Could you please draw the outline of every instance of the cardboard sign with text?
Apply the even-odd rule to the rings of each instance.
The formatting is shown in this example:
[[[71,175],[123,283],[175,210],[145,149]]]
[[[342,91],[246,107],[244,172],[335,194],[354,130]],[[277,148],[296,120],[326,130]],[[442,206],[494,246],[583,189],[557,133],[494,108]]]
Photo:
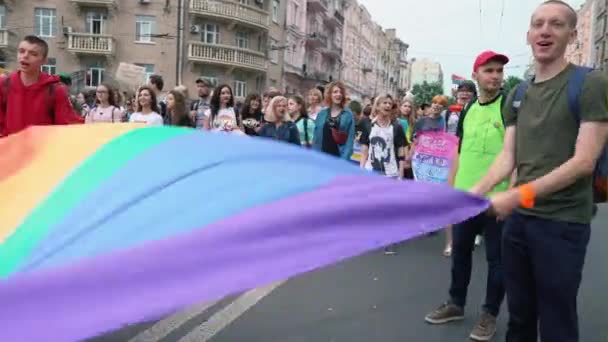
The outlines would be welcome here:
[[[425,132],[417,134],[415,149],[412,158],[412,168],[415,180],[436,183],[447,184],[451,165],[457,151],[459,139],[455,136],[444,132]]]
[[[135,89],[137,88],[146,82],[145,75],[146,75],[146,71],[145,67],[140,66],[133,64],[125,63],[121,62],[118,67],[116,73],[115,80],[130,87],[130,88]]]

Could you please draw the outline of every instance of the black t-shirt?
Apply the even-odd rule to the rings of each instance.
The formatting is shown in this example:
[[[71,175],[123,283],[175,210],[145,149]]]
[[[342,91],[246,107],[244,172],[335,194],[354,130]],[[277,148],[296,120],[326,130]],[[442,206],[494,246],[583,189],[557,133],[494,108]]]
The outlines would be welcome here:
[[[246,115],[242,113],[242,123],[246,134],[252,136],[257,136],[256,129],[262,125],[263,121],[263,115],[261,111],[257,111],[256,113]]]

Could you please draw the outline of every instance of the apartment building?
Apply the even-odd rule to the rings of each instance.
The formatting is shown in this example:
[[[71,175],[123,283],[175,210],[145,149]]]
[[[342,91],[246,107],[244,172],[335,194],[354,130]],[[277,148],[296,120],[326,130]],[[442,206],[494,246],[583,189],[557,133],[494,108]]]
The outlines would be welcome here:
[[[441,64],[426,58],[418,59],[412,60],[411,71],[411,85],[420,84],[425,82],[429,83],[433,83],[437,82],[443,84],[443,73],[442,69]]]
[[[578,16],[577,29],[577,38],[574,44],[569,45],[566,52],[566,57],[568,61],[574,64],[592,67],[595,63],[595,51],[593,34],[594,35],[593,29],[595,1],[591,0],[587,0],[577,11]]]
[[[169,83],[175,83],[175,73],[176,51],[174,42],[176,17],[175,5],[168,1],[67,0],[61,1],[38,0],[6,1],[0,6],[0,63],[10,70],[16,69],[17,63],[16,58],[18,41],[25,35],[35,34],[49,42],[49,53],[48,64],[42,68],[48,73],[73,72],[80,86],[95,86],[104,81],[111,81],[115,70],[120,62],[136,63],[144,66],[149,74],[158,73],[164,74]]]
[[[113,82],[113,77],[120,62],[137,64],[145,67],[148,75],[155,73],[162,74],[168,87],[181,83],[191,86],[200,75],[215,84],[225,83],[233,86],[236,96],[243,97],[249,92],[260,91],[267,86],[280,86],[283,65],[282,50],[271,48],[279,45],[283,38],[284,11],[279,0],[44,0],[6,1],[0,7],[0,66],[11,70],[16,67],[16,48],[20,38],[33,33],[49,42],[49,63],[42,68],[49,73],[68,72],[75,76],[76,87],[95,86],[102,82]]]
[[[306,63],[305,61],[308,38],[306,23],[307,23],[307,0],[287,0],[285,31],[284,68],[283,81],[286,93],[299,93],[305,95],[307,90],[302,88],[306,75]]]

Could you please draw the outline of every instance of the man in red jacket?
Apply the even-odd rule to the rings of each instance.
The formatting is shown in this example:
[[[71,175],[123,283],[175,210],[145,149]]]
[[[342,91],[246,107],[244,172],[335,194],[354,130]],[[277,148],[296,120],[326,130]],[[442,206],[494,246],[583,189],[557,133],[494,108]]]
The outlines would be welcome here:
[[[48,46],[45,41],[35,36],[27,36],[20,43],[18,47],[18,55],[19,69],[0,81],[0,137],[16,133],[32,125],[54,125],[83,123],[83,119],[75,112],[69,101],[66,88],[61,85],[59,77],[41,72],[41,66],[45,64],[48,52]]]

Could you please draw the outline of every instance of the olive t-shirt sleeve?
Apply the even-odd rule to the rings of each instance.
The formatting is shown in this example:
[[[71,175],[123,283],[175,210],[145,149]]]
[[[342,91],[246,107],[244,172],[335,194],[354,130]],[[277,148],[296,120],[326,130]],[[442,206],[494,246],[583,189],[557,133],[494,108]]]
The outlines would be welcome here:
[[[608,121],[608,76],[600,71],[593,71],[587,75],[583,87],[580,99],[580,113],[582,121]]]
[[[502,111],[504,122],[505,127],[513,126],[516,124],[517,120],[517,114],[513,109],[513,100],[516,87],[508,94],[506,101],[505,101],[503,106]]]

